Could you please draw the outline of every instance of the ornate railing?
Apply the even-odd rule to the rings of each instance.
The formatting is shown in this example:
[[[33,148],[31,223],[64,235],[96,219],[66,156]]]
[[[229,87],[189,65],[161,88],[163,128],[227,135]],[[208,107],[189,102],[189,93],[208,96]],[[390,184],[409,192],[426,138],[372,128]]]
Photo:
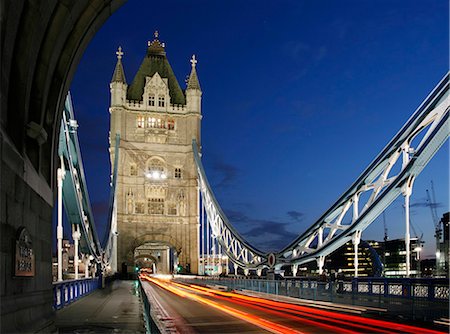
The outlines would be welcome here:
[[[73,280],[69,280],[58,282],[54,282],[53,285],[54,302],[53,306],[56,310],[60,309],[85,296],[89,294],[93,291],[100,287],[101,282],[99,276],[94,278],[88,278]]]

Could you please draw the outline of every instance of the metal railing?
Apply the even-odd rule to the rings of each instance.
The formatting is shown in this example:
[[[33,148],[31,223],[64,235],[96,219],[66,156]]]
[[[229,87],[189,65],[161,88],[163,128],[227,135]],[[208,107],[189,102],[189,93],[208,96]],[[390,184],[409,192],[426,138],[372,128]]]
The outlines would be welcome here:
[[[399,315],[403,317],[427,321],[447,316],[449,311],[449,282],[445,279],[425,279],[357,278],[344,280],[326,281],[320,281],[316,277],[276,280],[237,278],[222,278],[202,277],[186,279],[178,276],[177,280],[185,283],[215,286],[225,286],[232,290],[245,290],[263,294],[267,294],[319,301],[333,302],[341,304],[362,306],[379,309],[392,316]]]
[[[53,289],[54,301],[53,306],[55,310],[60,309],[85,296],[89,294],[93,291],[100,287],[101,281],[99,277],[93,278],[88,278],[73,280],[69,280],[58,282],[53,282]]]

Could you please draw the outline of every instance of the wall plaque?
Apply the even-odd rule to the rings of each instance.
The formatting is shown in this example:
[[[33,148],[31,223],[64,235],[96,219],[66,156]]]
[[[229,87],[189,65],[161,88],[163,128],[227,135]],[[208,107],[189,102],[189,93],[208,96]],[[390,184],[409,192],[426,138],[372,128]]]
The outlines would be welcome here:
[[[31,277],[35,276],[35,256],[33,250],[31,237],[28,231],[25,227],[22,227],[18,230],[16,242],[15,263],[15,276],[26,277]]]

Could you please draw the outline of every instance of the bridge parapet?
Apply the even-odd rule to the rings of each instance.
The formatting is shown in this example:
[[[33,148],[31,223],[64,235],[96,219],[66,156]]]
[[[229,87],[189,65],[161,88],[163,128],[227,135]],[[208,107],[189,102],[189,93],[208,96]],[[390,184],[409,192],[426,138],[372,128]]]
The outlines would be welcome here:
[[[323,304],[325,308],[343,309],[354,308],[357,313],[365,312],[375,313],[381,316],[386,315],[398,316],[411,319],[425,321],[433,321],[448,316],[449,308],[448,300],[449,296],[449,282],[445,279],[417,279],[395,278],[348,278],[344,280],[323,281],[316,277],[291,277],[278,280],[269,280],[261,278],[253,279],[246,277],[219,277],[215,278],[202,276],[186,278],[178,275],[175,280],[185,283],[206,286],[213,286],[217,285],[246,294],[255,294],[260,297],[277,300],[284,298],[290,303],[311,304]]]
[[[56,311],[87,295],[101,286],[101,278],[96,277],[94,278],[88,278],[73,280],[69,280],[58,282],[53,282],[53,290],[54,302],[53,306]]]

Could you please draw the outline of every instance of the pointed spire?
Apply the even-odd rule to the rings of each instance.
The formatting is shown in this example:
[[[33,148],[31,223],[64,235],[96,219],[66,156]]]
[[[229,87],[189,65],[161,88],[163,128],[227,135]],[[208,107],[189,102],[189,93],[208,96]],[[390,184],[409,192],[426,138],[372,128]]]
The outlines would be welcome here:
[[[125,75],[121,60],[124,53],[123,54],[122,49],[119,45],[118,51],[116,53],[117,57],[117,61],[116,65],[111,82],[117,82],[126,83]]]
[[[192,66],[191,73],[189,77],[187,85],[187,89],[196,89],[201,90],[198,78],[196,71],[196,67],[197,61],[195,55],[193,55],[190,61]]]

